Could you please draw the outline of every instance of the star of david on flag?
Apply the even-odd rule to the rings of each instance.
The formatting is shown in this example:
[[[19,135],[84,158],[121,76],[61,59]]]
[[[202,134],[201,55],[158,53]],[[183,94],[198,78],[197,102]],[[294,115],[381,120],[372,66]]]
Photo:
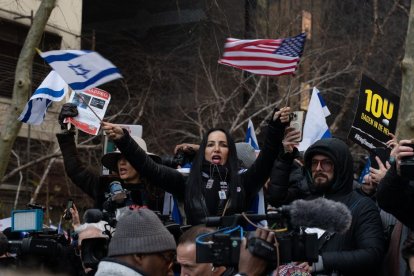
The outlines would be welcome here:
[[[82,91],[96,87],[102,84],[122,77],[117,67],[109,61],[96,52],[80,50],[53,50],[55,51],[39,52],[42,58],[60,75],[74,91]]]

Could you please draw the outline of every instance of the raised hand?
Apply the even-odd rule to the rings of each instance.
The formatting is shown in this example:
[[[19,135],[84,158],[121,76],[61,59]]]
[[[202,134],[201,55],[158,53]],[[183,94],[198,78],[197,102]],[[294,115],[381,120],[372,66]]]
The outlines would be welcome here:
[[[118,125],[102,121],[102,128],[108,136],[110,139],[115,140],[121,139],[124,135],[123,129]]]

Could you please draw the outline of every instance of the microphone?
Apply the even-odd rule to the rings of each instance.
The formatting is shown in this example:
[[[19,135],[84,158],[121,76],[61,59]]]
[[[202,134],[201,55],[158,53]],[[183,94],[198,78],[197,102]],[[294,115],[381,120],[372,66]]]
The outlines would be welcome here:
[[[328,231],[341,233],[342,234],[346,232],[350,227],[352,219],[352,216],[350,211],[346,205],[340,202],[329,200],[325,198],[319,198],[312,200],[295,200],[290,205],[286,205],[276,209],[288,217],[292,226],[312,227],[320,228]]]
[[[103,214],[101,210],[97,209],[89,209],[85,211],[83,218],[84,223],[97,223],[103,220]]]
[[[128,196],[128,191],[123,189],[123,188],[120,182],[118,181],[112,181],[109,186],[110,194],[107,196],[110,196],[112,201],[119,203],[122,203]]]

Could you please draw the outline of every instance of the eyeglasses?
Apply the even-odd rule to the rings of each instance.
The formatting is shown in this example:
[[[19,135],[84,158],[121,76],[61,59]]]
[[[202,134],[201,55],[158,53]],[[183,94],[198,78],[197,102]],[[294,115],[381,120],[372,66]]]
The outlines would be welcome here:
[[[318,167],[319,166],[325,171],[329,171],[333,169],[334,165],[332,161],[328,159],[319,160],[315,159],[312,159],[311,164],[312,170],[316,170]]]

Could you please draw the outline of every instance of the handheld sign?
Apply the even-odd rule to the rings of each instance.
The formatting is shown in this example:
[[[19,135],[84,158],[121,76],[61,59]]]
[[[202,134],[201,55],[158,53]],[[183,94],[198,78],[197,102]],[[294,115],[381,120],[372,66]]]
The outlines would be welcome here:
[[[399,97],[395,95],[371,79],[363,75],[361,81],[358,106],[355,116],[353,124],[349,133],[348,138],[370,151],[375,148],[382,147],[386,147],[386,142],[391,139],[388,133],[395,133],[397,122],[399,102]]]
[[[74,117],[69,117],[65,119],[65,122],[69,122],[71,123],[80,130],[89,134],[96,135],[98,134],[100,128],[101,122],[105,114],[111,98],[111,95],[107,92],[101,89],[97,88],[92,88],[82,92],[73,92],[70,97],[69,101],[76,105],[78,110],[78,116]]]

